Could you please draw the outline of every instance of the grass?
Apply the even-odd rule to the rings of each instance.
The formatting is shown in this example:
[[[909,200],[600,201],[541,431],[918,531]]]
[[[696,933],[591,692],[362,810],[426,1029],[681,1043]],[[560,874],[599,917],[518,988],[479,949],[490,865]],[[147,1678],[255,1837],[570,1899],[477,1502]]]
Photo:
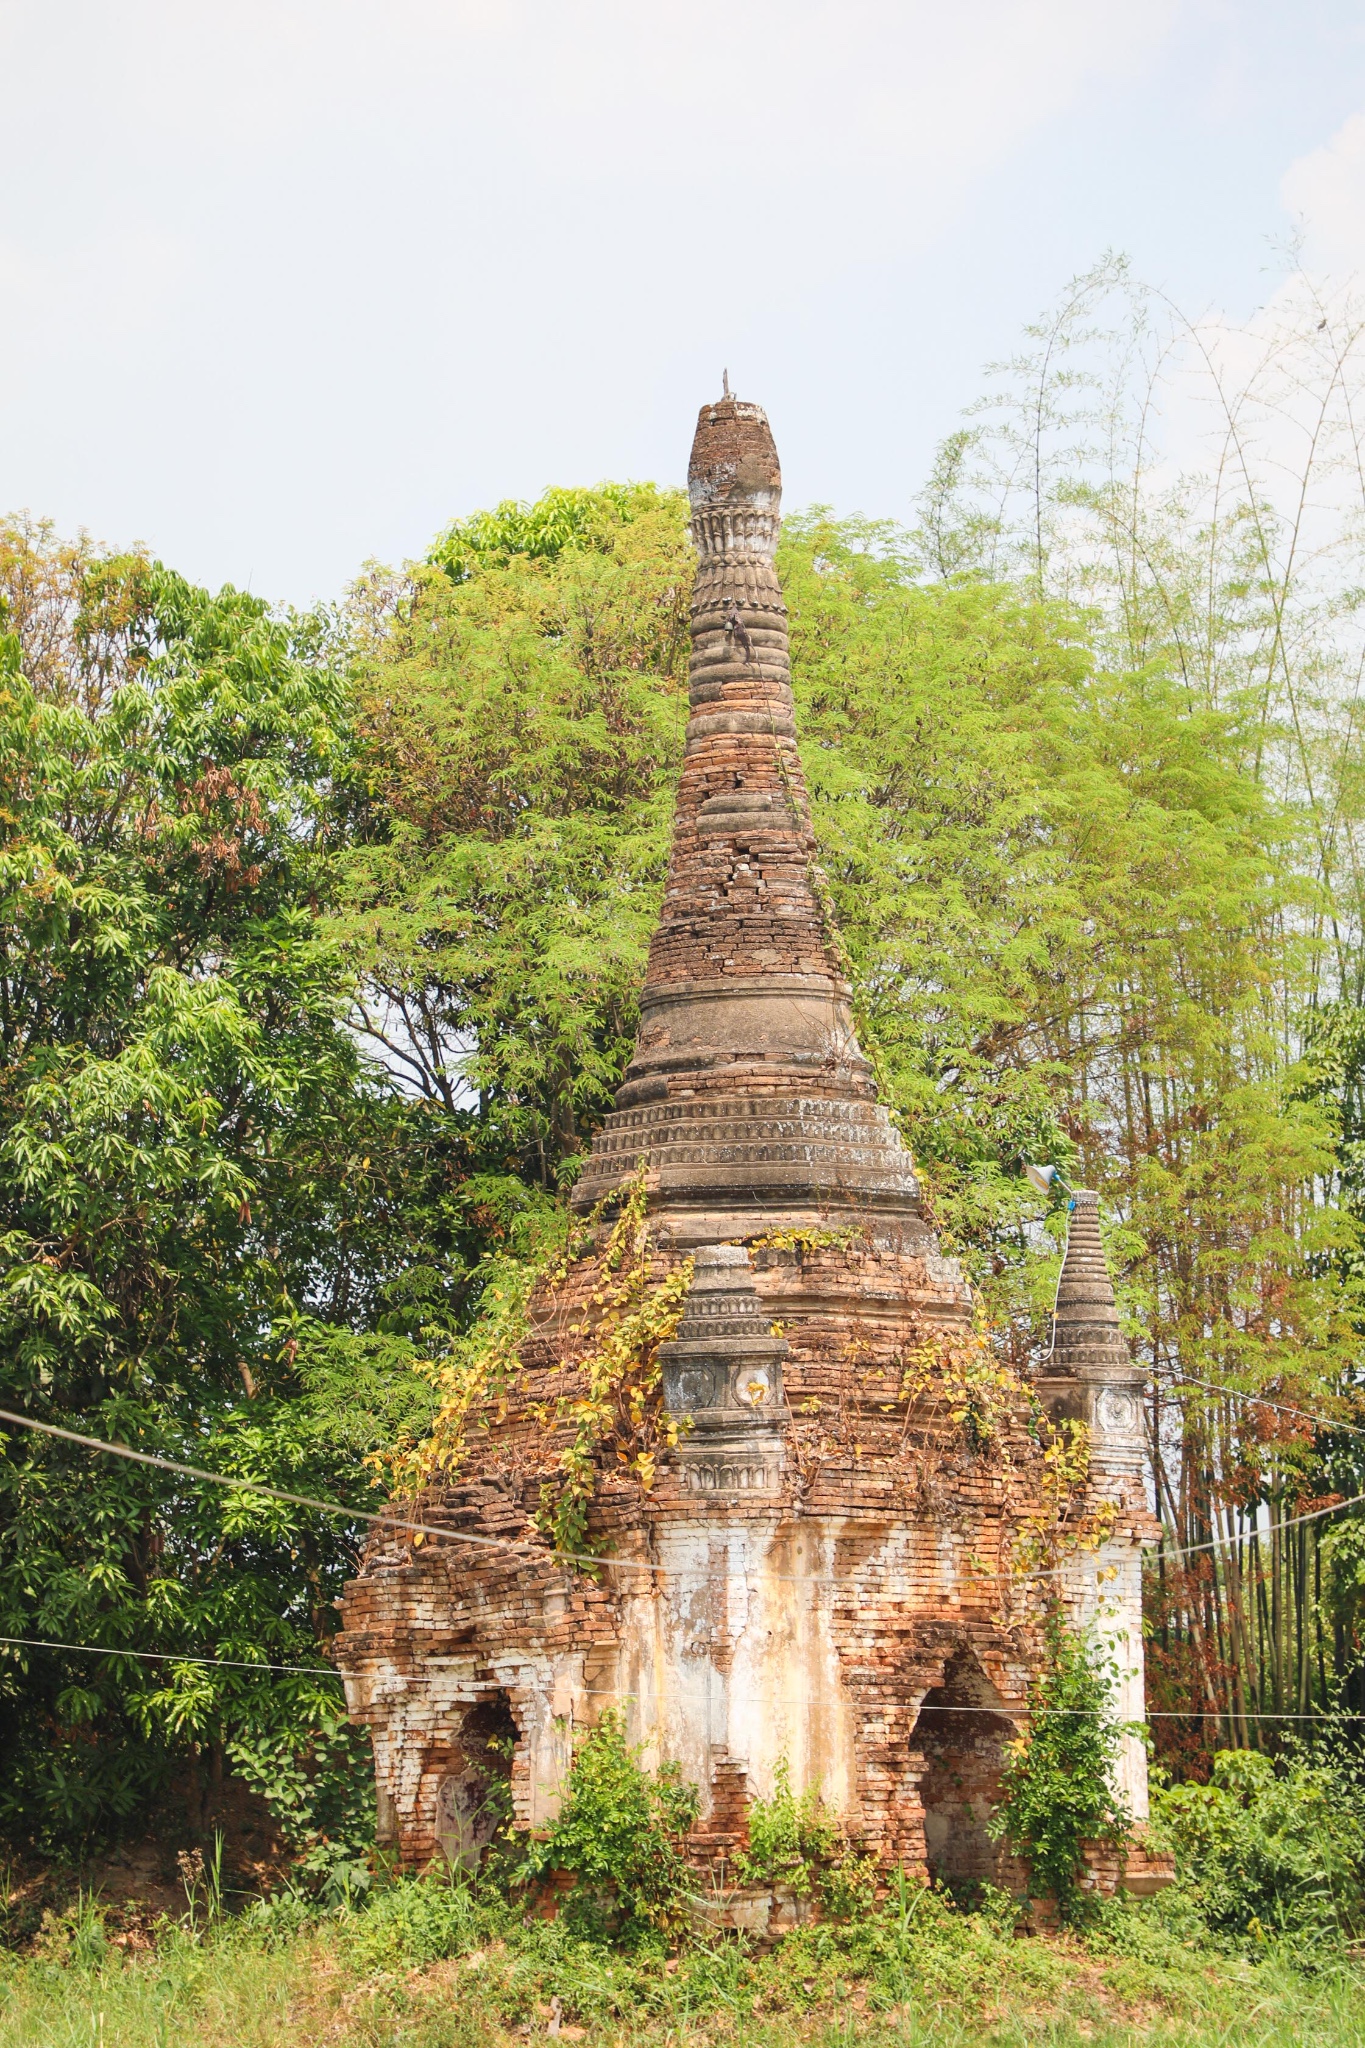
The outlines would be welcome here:
[[[290,1899],[197,1927],[163,1922],[153,1946],[119,1948],[100,1909],[87,1899],[48,1925],[30,1954],[0,1958],[0,2048],[479,2048],[518,2048],[559,2026],[561,2039],[637,2048],[876,2048],[882,2043],[928,2048],[1125,2048],[1138,2043],[1200,2048],[1365,2048],[1365,1968],[1331,1947],[1297,1960],[1286,1950],[1217,1953],[1201,1928],[1157,1907],[1114,1908],[1091,1936],[1014,1938],[1005,1922],[950,1911],[934,1894],[912,1894],[854,1926],[805,1929],[762,1955],[731,1939],[633,1955],[575,1939],[562,1921],[531,1923],[446,1881],[396,1884],[364,1908],[318,1916]]]

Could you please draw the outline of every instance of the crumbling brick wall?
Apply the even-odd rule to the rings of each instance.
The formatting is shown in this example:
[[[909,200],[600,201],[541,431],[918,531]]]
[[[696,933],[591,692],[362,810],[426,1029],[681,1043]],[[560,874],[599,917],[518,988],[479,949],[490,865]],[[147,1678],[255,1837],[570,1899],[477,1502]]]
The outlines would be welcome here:
[[[1037,1518],[1041,1448],[1026,1398],[1002,1402],[990,1443],[975,1446],[935,1392],[902,1398],[903,1362],[942,1338],[924,1314],[925,1277],[915,1255],[869,1240],[804,1247],[760,1247],[752,1254],[755,1284],[791,1346],[783,1368],[789,1412],[780,1494],[699,1505],[668,1461],[651,1491],[604,1471],[590,1516],[589,1542],[609,1558],[596,1578],[557,1561],[533,1520],[560,1435],[545,1423],[546,1405],[574,1393],[574,1357],[591,1338],[571,1335],[599,1283],[592,1257],[569,1273],[556,1300],[537,1304],[522,1386],[487,1421],[471,1475],[419,1502],[420,1518],[451,1531],[449,1542],[378,1539],[347,1596],[341,1650],[357,1715],[372,1726],[396,1836],[406,1860],[420,1865],[436,1850],[436,1790],[461,1739],[462,1716],[493,1693],[506,1696],[521,1734],[512,1776],[517,1816],[526,1827],[547,1821],[575,1734],[619,1702],[635,1735],[661,1755],[680,1749],[666,1712],[693,1699],[697,1673],[721,1687],[733,1682],[745,1630],[806,1629],[808,1639],[779,1649],[789,1701],[787,1740],[813,1710],[804,1693],[841,1694],[845,1728],[814,1746],[826,1791],[842,1784],[847,1825],[882,1861],[928,1870],[922,1779],[961,1778],[979,1808],[993,1798],[1004,1736],[1024,1712],[1047,1585],[1017,1577],[1018,1540]],[[696,1853],[730,1857],[742,1835],[743,1799],[770,1790],[776,1754],[735,1754],[732,1714],[690,1746],[690,1763],[705,1795]],[[969,1690],[963,1709],[981,1710],[982,1736],[950,1752],[932,1744],[936,1695],[956,1684]],[[506,1541],[507,1554],[460,1543],[462,1533]]]

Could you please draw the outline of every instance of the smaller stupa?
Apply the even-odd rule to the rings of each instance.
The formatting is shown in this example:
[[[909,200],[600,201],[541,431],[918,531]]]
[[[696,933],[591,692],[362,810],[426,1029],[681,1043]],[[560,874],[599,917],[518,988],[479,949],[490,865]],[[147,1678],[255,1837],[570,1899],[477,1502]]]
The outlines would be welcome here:
[[[1075,1189],[1070,1198],[1068,1239],[1057,1290],[1052,1351],[1035,1380],[1039,1395],[1053,1423],[1076,1421],[1088,1430],[1091,1488],[1113,1516],[1111,1535],[1095,1550],[1080,1549],[1070,1560],[1065,1583],[1075,1622],[1093,1629],[1110,1648],[1117,1677],[1114,1707],[1125,1727],[1143,1719],[1142,1550],[1159,1539],[1160,1530],[1147,1502],[1145,1483],[1149,1462],[1144,1432],[1144,1376],[1123,1333],[1100,1231],[1098,1194],[1092,1189]],[[1145,1820],[1148,1810],[1146,1749],[1135,1730],[1124,1735],[1119,1785],[1134,1820]]]

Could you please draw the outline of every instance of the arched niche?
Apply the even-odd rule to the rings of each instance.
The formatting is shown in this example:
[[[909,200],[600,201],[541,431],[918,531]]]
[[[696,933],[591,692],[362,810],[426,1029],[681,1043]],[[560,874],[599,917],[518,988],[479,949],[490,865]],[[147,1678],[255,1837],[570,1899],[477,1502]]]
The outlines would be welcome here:
[[[512,1759],[519,1733],[507,1693],[499,1691],[468,1710],[463,1719],[457,1744],[436,1787],[435,1839],[439,1850],[451,1866],[476,1870],[487,1847],[510,1816]]]
[[[1017,1731],[1000,1697],[971,1651],[963,1648],[947,1659],[942,1680],[923,1697],[911,1735],[912,1762],[918,1762],[926,1857],[930,1878],[952,1890],[964,1890],[995,1880],[1002,1849],[987,1833],[986,1822],[998,1802],[1006,1745]]]

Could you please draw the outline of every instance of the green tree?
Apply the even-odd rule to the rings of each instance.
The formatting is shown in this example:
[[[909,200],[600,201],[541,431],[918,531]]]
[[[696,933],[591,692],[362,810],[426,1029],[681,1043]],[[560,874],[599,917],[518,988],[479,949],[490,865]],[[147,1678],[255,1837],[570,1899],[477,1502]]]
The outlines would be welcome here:
[[[261,602],[228,589],[213,598],[148,559],[59,546],[43,528],[0,531],[7,629],[0,693],[0,1383],[6,1408],[154,1453],[358,1504],[367,1498],[364,1413],[337,1404],[331,1346],[379,1315],[385,1286],[411,1253],[403,1206],[408,1175],[421,1170],[421,1136],[369,1075],[344,1020],[347,979],[313,909],[325,885],[331,779],[345,751],[346,700],[317,621],[276,619]],[[234,1762],[260,1785],[285,1787],[279,1811],[299,1842],[326,1826],[355,1831],[335,1773],[311,1803],[281,1779],[280,1757],[354,1747],[337,1723],[341,1691],[318,1655],[334,1625],[332,1602],[356,1554],[355,1526],[205,1487],[9,1427],[0,1459],[0,1627],[7,1636],[100,1646],[107,1655],[13,1646],[0,1651],[0,1717],[7,1760],[0,1822],[19,1839],[85,1841],[172,1801],[192,1826]],[[411,1346],[369,1339],[370,1441],[394,1428]],[[297,1677],[176,1661],[177,1655],[315,1667]]]
[[[362,985],[357,1021],[399,1082],[467,1130],[471,1173],[516,1176],[551,1192],[606,1111],[633,1041],[645,954],[662,891],[671,800],[686,717],[687,609],[692,569],[677,494],[609,488],[571,495],[588,530],[542,539],[563,495],[464,523],[458,576],[449,574],[450,536],[437,549],[442,564],[374,578],[356,594],[359,754],[354,776],[356,843],[344,859],[341,903],[334,922]],[[485,1179],[479,1199],[509,1200]]]

